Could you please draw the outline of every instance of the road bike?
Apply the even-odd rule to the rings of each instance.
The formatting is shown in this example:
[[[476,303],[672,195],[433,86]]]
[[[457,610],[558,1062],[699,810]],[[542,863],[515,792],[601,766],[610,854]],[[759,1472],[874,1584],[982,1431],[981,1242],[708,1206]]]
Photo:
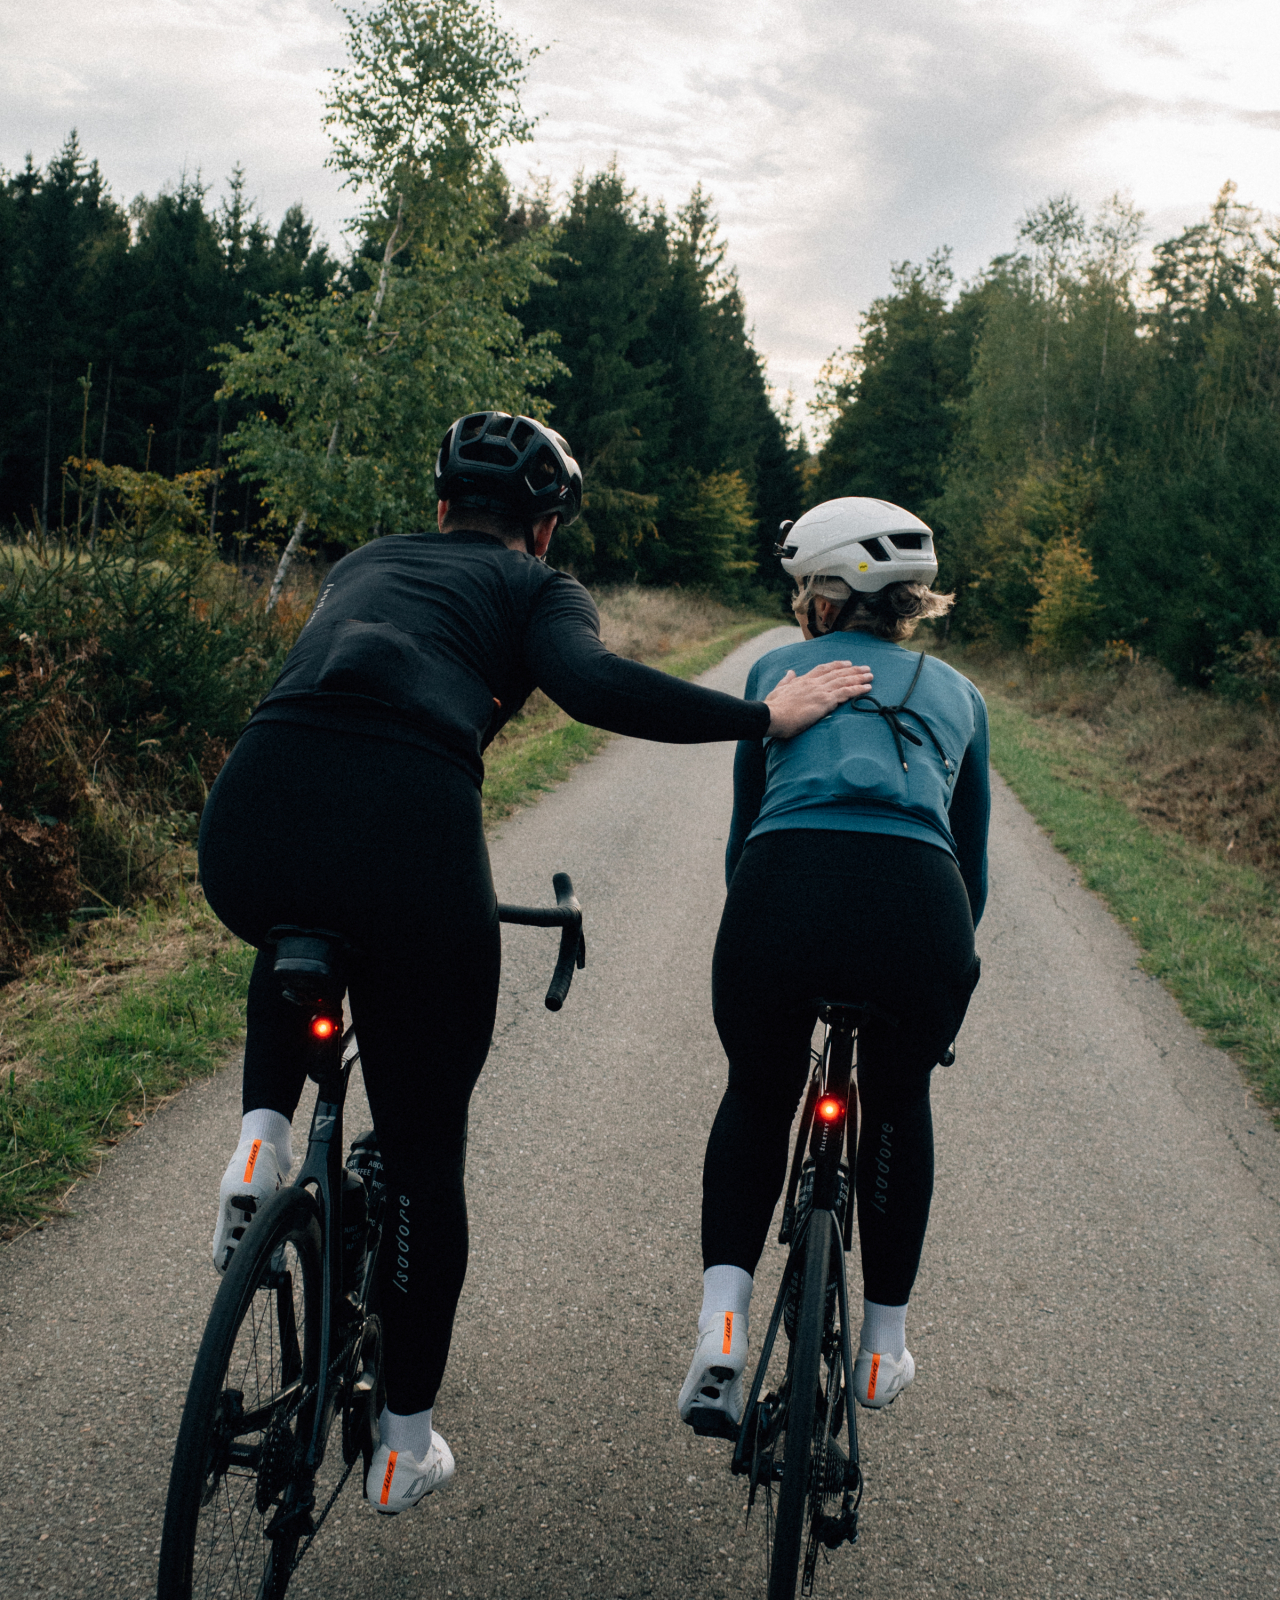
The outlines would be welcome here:
[[[307,1032],[311,1077],[319,1084],[306,1153],[298,1176],[255,1211],[251,1196],[236,1202],[253,1215],[218,1289],[193,1371],[175,1449],[162,1537],[157,1600],[278,1600],[358,1462],[366,1474],[378,1437],[378,1418],[384,1402],[381,1366],[382,1331],[376,1303],[375,1270],[385,1198],[380,1159],[372,1132],[357,1139],[343,1162],[343,1110],[350,1074],[360,1058],[354,1034],[342,1021],[350,947],[334,932],[283,926],[271,929],[275,979]],[[561,928],[560,952],[545,1004],[552,1012],[561,1009],[576,967],[586,965],[581,910],[567,874],[556,873],[554,907],[498,906],[503,923]]]
[[[763,1489],[766,1514],[767,1600],[794,1600],[798,1579],[802,1596],[812,1594],[819,1555],[856,1542],[863,1485],[853,1384],[852,1328],[844,1258],[852,1243],[855,1167],[858,1144],[858,1103],[854,1071],[858,1022],[869,1015],[886,1016],[872,1005],[817,1001],[817,1012],[825,1030],[806,1092],[787,1186],[779,1238],[790,1250],[735,1442],[731,1471],[749,1479],[748,1515]],[[790,1341],[780,1387],[761,1393],[780,1329]]]

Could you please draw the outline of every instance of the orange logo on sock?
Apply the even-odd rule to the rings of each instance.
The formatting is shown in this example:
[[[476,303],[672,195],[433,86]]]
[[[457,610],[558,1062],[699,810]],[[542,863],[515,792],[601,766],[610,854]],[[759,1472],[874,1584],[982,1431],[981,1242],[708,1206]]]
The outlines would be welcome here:
[[[874,1399],[876,1391],[879,1367],[881,1358],[877,1352],[872,1358],[867,1398],[869,1402]]]
[[[244,1175],[243,1182],[247,1183],[251,1182],[253,1173],[262,1143],[262,1139],[257,1139],[252,1144]]]
[[[391,1451],[381,1490],[380,1503],[386,1505],[389,1499],[389,1494],[398,1456],[398,1451]]]
[[[725,1355],[730,1354],[731,1348],[733,1313],[725,1313],[723,1344],[722,1349]]]

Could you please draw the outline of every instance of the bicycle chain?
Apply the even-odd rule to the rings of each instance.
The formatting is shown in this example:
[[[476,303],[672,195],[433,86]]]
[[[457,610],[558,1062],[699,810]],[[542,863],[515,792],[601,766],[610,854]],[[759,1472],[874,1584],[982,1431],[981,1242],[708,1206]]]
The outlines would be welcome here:
[[[312,1527],[294,1558],[289,1573],[290,1578],[304,1557],[355,1466],[354,1459],[345,1469],[322,1511],[314,1518]],[[284,1426],[288,1426],[321,1388],[318,1379],[302,1391],[287,1412],[273,1417],[268,1429],[276,1427],[277,1416],[281,1417]],[[330,1362],[330,1372],[341,1371],[364,1336],[364,1321],[355,1325],[345,1345]]]

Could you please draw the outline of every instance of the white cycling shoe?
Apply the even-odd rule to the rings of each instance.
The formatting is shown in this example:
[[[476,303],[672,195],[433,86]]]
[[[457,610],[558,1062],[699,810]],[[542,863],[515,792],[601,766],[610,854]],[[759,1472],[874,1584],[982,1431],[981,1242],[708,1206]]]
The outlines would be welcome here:
[[[282,1186],[288,1173],[281,1168],[274,1144],[261,1139],[242,1140],[227,1167],[220,1186],[218,1218],[212,1242],[213,1262],[218,1273],[224,1273],[246,1228],[261,1205]]]
[[[910,1351],[905,1349],[901,1358],[860,1348],[855,1362],[853,1384],[854,1396],[860,1405],[874,1410],[887,1406],[913,1381],[915,1374],[915,1363]]]
[[[699,1337],[693,1361],[680,1393],[678,1405],[680,1418],[702,1436],[736,1438],[744,1410],[743,1374],[747,1363],[748,1343],[746,1318],[740,1314],[725,1312]]]
[[[432,1493],[447,1486],[455,1473],[455,1461],[447,1442],[433,1429],[427,1456],[420,1460],[407,1450],[394,1451],[384,1444],[374,1451],[365,1483],[365,1496],[381,1514],[395,1514],[410,1508]]]

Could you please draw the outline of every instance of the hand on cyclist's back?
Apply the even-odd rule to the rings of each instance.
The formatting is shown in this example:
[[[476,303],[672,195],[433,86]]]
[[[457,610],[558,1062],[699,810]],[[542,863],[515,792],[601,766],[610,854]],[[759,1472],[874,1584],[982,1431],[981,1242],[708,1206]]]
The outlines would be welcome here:
[[[843,660],[822,663],[800,677],[791,670],[764,699],[771,712],[768,736],[790,738],[812,726],[847,700],[866,694],[871,689],[873,676],[870,668]]]

